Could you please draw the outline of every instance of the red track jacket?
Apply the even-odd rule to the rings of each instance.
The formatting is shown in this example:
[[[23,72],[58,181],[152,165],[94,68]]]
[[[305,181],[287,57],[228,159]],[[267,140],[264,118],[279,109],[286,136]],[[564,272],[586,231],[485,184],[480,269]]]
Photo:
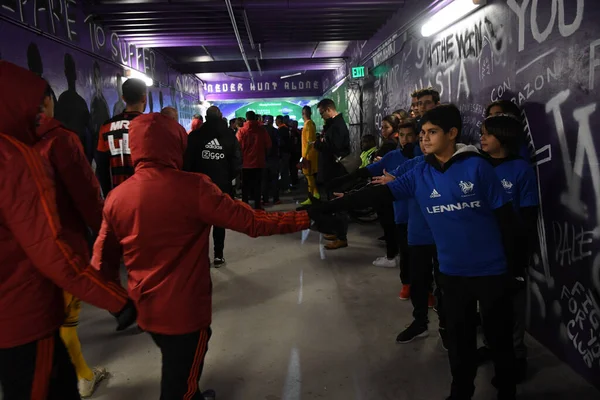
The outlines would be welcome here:
[[[243,169],[265,168],[266,164],[266,158],[268,150],[271,149],[272,143],[268,133],[264,127],[257,121],[246,121],[243,127],[239,129],[236,135],[242,151]]]
[[[121,310],[126,302],[126,294],[122,287],[113,283],[106,283],[95,270],[87,265],[83,256],[74,252],[65,239],[59,219],[55,199],[55,185],[51,177],[53,172],[36,150],[31,147],[35,141],[35,126],[40,104],[47,84],[33,73],[4,61],[0,62],[0,158],[0,348],[10,348],[31,342],[47,336],[59,328],[64,319],[64,302],[61,288],[89,303],[113,312]]]
[[[138,308],[138,323],[142,329],[155,333],[175,335],[189,333],[208,327],[211,322],[211,295],[212,287],[209,268],[209,235],[212,225],[243,232],[253,237],[300,231],[309,227],[310,220],[306,212],[271,213],[256,211],[222,193],[205,175],[181,171],[187,140],[187,133],[178,123],[158,113],[139,116],[130,125],[131,138],[130,147],[135,167],[135,174],[112,191],[106,199],[102,227],[95,245],[92,264],[112,280],[118,280],[119,263],[122,251],[128,272],[129,293]]]

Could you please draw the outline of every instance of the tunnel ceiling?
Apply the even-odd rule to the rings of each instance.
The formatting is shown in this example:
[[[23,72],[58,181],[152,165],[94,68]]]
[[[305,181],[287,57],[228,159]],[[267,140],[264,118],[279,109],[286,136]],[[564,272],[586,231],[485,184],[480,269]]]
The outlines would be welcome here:
[[[231,6],[243,47],[252,70],[268,74],[290,74],[307,71],[315,73],[338,68],[344,62],[341,57],[351,40],[368,40],[397,10],[405,5],[406,0],[231,0]],[[88,3],[90,12],[99,23],[117,33],[129,42],[141,46],[158,48],[175,62],[174,67],[184,73],[196,73],[200,76],[224,78],[223,73],[239,76],[247,76],[247,67],[242,57],[226,1],[222,0],[95,0]]]

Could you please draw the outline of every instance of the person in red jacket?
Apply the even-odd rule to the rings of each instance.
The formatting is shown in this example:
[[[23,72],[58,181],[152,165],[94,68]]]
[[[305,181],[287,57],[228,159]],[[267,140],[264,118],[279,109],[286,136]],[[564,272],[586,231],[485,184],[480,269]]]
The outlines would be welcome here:
[[[54,399],[69,400],[80,399],[75,371],[59,334],[59,329],[64,320],[64,290],[93,305],[112,311],[119,320],[131,313],[126,292],[120,285],[105,280],[85,262],[85,256],[79,254],[70,246],[61,225],[55,199],[55,183],[52,179],[52,170],[34,148],[36,124],[40,110],[40,103],[52,93],[47,83],[33,73],[8,62],[0,61],[0,174],[0,384],[5,399]]]
[[[85,256],[85,261],[89,263],[90,257],[88,238],[88,226],[95,233],[99,232],[102,219],[103,202],[100,186],[86,157],[81,143],[77,135],[63,127],[54,117],[54,102],[52,96],[46,96],[43,101],[42,110],[36,131],[37,139],[34,148],[39,151],[43,158],[49,162],[54,171],[56,186],[56,202],[65,240],[71,245],[76,253]],[[98,383],[106,377],[106,370],[100,367],[90,368],[83,355],[77,329],[81,307],[81,301],[68,292],[64,292],[66,320],[60,330],[60,335],[66,346],[77,375],[80,395],[85,398],[92,395]]]
[[[255,203],[255,209],[262,209],[261,200],[262,181],[263,171],[266,165],[267,152],[272,146],[271,140],[265,128],[259,124],[256,115],[253,111],[249,111],[245,114],[247,120],[242,128],[239,129],[236,135],[241,148],[243,161],[242,178],[242,201],[248,204],[251,197]]]
[[[135,169],[134,175],[112,191],[106,200],[102,226],[94,251],[92,263],[109,280],[117,281],[120,261],[122,254],[128,272],[129,294],[138,309],[138,324],[144,331],[149,332],[162,354],[161,400],[201,399],[213,397],[214,393],[202,393],[197,389],[209,338],[212,312],[211,296],[212,288],[209,259],[209,234],[213,225],[241,232],[254,237],[296,232],[309,228],[310,218],[306,212],[269,213],[253,210],[246,204],[232,199],[221,191],[206,175],[182,171],[188,135],[180,125],[163,115],[153,113],[137,117],[130,125],[131,138],[130,147]]]

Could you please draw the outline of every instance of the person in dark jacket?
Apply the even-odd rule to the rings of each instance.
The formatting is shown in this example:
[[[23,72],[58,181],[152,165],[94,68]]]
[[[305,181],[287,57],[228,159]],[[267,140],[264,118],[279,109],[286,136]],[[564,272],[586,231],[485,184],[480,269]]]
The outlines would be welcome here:
[[[255,209],[262,209],[261,198],[261,194],[263,171],[266,165],[267,153],[272,146],[271,140],[267,132],[257,119],[256,114],[252,111],[247,111],[246,116],[247,120],[242,128],[238,130],[237,136],[243,155],[242,186],[242,201],[248,204],[251,198],[255,201]]]
[[[184,158],[184,171],[204,173],[225,193],[232,194],[232,181],[240,171],[242,162],[239,144],[236,138],[229,130],[223,121],[220,109],[215,106],[207,108],[206,121],[199,129],[189,133],[188,146]],[[217,268],[225,264],[224,253],[225,231],[223,227],[213,226],[214,254],[214,266]]]
[[[279,138],[280,168],[280,191],[284,193],[289,193],[290,189],[290,164],[292,149],[292,144],[290,130],[287,124],[284,123],[284,116],[278,115],[275,121],[277,128],[277,134]]]
[[[274,120],[272,115],[265,116],[263,125],[269,136],[272,144],[271,149],[267,152],[266,161],[266,166],[263,171],[263,180],[262,197],[263,205],[268,205],[271,194],[273,199],[273,204],[277,205],[281,204],[279,196],[278,180],[279,178],[279,138],[277,132],[273,126]]]
[[[291,185],[294,190],[298,184],[298,164],[300,161],[302,154],[302,140],[301,133],[298,127],[298,121],[292,119],[290,122],[291,156],[289,165]]]
[[[321,116],[325,121],[324,131],[314,144],[314,147],[319,153],[317,181],[322,185],[338,177],[346,175],[347,173],[342,164],[338,162],[338,159],[346,157],[351,153],[350,138],[349,131],[342,114],[337,112],[335,103],[330,99],[323,99],[318,103],[317,107]],[[347,247],[347,218],[342,214],[340,228],[336,235],[327,235],[324,237],[332,242],[324,247],[331,250]],[[330,200],[334,198],[332,190],[327,190],[327,199]]]

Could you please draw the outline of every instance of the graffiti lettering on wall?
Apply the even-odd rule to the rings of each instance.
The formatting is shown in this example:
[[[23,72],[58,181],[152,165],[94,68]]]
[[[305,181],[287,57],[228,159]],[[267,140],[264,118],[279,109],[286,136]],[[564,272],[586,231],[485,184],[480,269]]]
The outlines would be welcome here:
[[[548,1],[528,0],[522,0],[520,5],[517,0],[508,0],[507,3],[510,8],[518,17],[518,52],[525,50],[525,42],[526,26],[529,25],[531,36],[536,42],[540,44],[546,41],[553,32],[557,24],[561,36],[566,38],[574,34],[580,27],[583,20],[585,0],[551,0],[550,14],[548,22],[542,21],[539,15],[542,11],[548,11]],[[566,21],[567,6],[572,12],[574,9],[575,15],[573,20],[569,22]],[[547,24],[542,30],[545,22]],[[529,20],[527,16],[529,10]]]
[[[395,55],[396,51],[396,40],[398,36],[396,33],[388,39],[381,45],[379,47],[375,52],[373,59],[373,67],[377,66],[385,61]]]
[[[39,29],[42,25],[47,26],[48,32],[59,37],[64,37],[71,41],[78,41],[79,36],[76,30],[76,14],[77,0],[34,1],[20,0],[0,0],[0,8],[13,14],[13,17],[21,22],[30,24]]]
[[[567,286],[563,286],[560,298],[563,305],[566,303],[568,309],[562,312],[564,318],[568,319],[565,325],[561,326],[563,338],[568,340],[581,356],[583,361],[588,368],[595,366],[600,366],[600,308],[595,300],[592,292],[579,282],[576,282],[570,290]],[[555,303],[555,308],[562,309],[561,304]]]
[[[103,27],[94,23],[90,16],[84,21],[88,24],[92,50],[97,53],[102,53],[106,51],[110,51],[111,56],[114,61],[144,72],[153,78],[155,77],[156,61],[156,55],[154,51],[148,48],[140,48],[123,40],[114,32],[107,33]]]
[[[593,231],[585,231],[583,227],[577,227],[567,222],[562,222],[553,221],[554,244],[555,254],[555,261],[561,266],[568,266],[592,256],[591,245],[593,241]]]

